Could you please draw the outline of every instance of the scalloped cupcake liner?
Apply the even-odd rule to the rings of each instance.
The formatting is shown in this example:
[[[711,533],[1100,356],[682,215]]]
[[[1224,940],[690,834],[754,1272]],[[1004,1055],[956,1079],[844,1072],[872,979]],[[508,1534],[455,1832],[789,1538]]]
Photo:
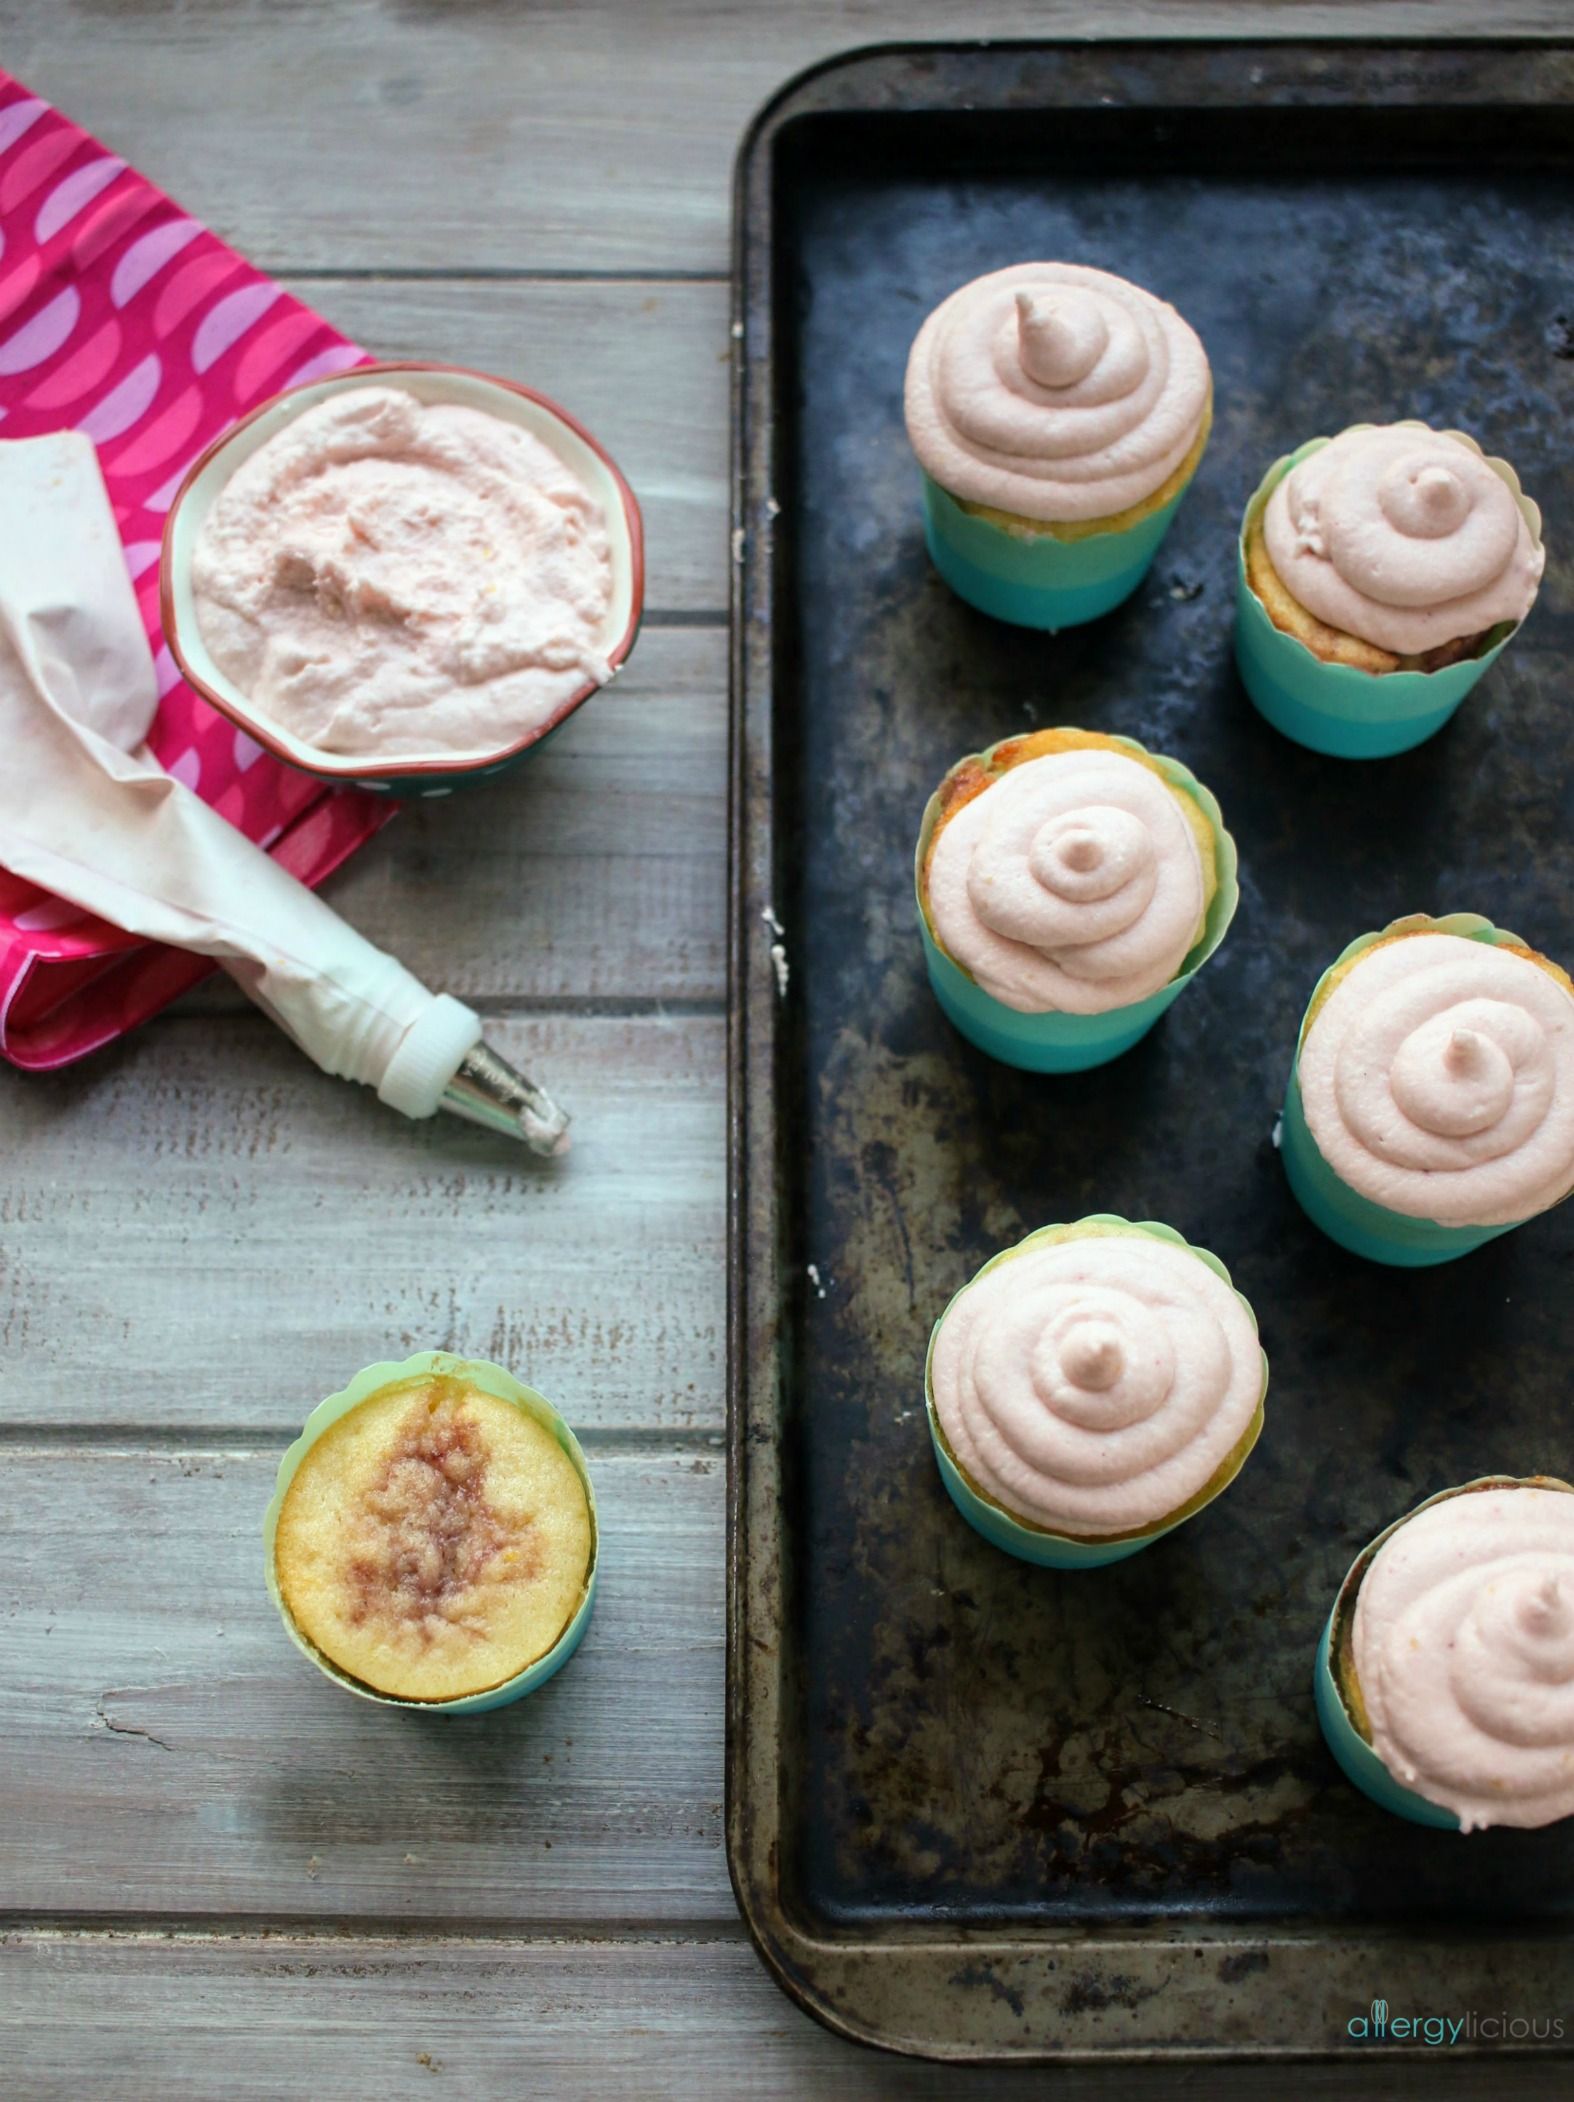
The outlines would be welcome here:
[[[1303,641],[1277,627],[1248,581],[1245,550],[1248,533],[1278,482],[1304,459],[1332,441],[1320,435],[1272,464],[1245,507],[1237,543],[1237,610],[1234,641],[1236,663],[1247,693],[1260,714],[1286,737],[1326,756],[1363,760],[1393,756],[1412,749],[1438,733],[1518,631],[1519,622],[1481,655],[1430,672],[1396,671],[1379,674],[1321,660]],[[1445,432],[1470,444],[1506,482],[1540,542],[1540,511],[1525,498],[1509,463],[1488,455],[1467,433]]]
[[[344,1388],[320,1402],[307,1417],[301,1433],[283,1455],[263,1522],[267,1589],[293,1642],[330,1680],[361,1698],[408,1712],[458,1716],[482,1713],[524,1698],[552,1678],[575,1654],[589,1625],[595,1597],[600,1559],[600,1531],[593,1485],[582,1449],[565,1419],[544,1397],[495,1363],[442,1352],[422,1352],[399,1362],[383,1361],[362,1369]],[[383,1389],[402,1381],[435,1374],[459,1377],[523,1410],[550,1432],[572,1462],[586,1495],[591,1525],[591,1556],[582,1598],[553,1646],[532,1664],[499,1685],[446,1700],[413,1700],[385,1694],[342,1670],[317,1649],[296,1624],[281,1594],[276,1571],[276,1530],[284,1498],[305,1455],[331,1425]]]
[[[1150,751],[1133,739],[1117,736],[1111,741],[1157,764],[1166,782],[1196,802],[1208,822],[1215,846],[1217,887],[1209,905],[1202,937],[1171,981],[1144,1000],[1091,1015],[1022,1012],[988,994],[941,946],[931,926],[923,882],[924,865],[940,812],[943,780],[926,805],[915,852],[914,885],[921,938],[932,992],[948,1019],[972,1045],[1003,1063],[1038,1073],[1068,1073],[1103,1065],[1133,1047],[1156,1023],[1221,944],[1239,904],[1238,853],[1216,799],[1180,761]],[[1014,735],[955,762],[943,779],[972,762],[987,763],[1002,745],[1021,741]]]
[[[1399,1781],[1355,1724],[1338,1683],[1336,1644],[1346,1615],[1352,1611],[1359,1586],[1382,1544],[1424,1509],[1456,1496],[1490,1488],[1531,1486],[1570,1489],[1570,1485],[1554,1477],[1483,1476],[1428,1497],[1381,1531],[1358,1553],[1340,1584],[1314,1656],[1313,1691],[1316,1714],[1328,1749],[1346,1778],[1379,1807],[1410,1822],[1440,1830],[1459,1831],[1458,1815]]]
[[[1073,1570],[1103,1567],[1131,1557],[1196,1516],[1228,1488],[1244,1466],[1261,1434],[1269,1374],[1264,1353],[1262,1388],[1250,1436],[1238,1450],[1228,1471],[1187,1506],[1135,1533],[1100,1538],[1067,1536],[1021,1519],[970,1482],[951,1451],[938,1417],[932,1389],[932,1366],[936,1338],[949,1311],[965,1291],[991,1271],[1046,1239],[1071,1239],[1098,1233],[1165,1240],[1198,1258],[1235,1291],[1226,1266],[1209,1251],[1190,1244],[1178,1231],[1158,1221],[1133,1222],[1111,1214],[1094,1214],[1074,1222],[1041,1227],[986,1261],[949,1301],[932,1327],[924,1369],[925,1409],[932,1449],[945,1490],[964,1519],[989,1544],[1034,1566]],[[1236,1291],[1256,1330],[1256,1316],[1247,1299]]]
[[[1357,1192],[1342,1180],[1318,1148],[1306,1122],[1299,1081],[1299,1053],[1328,981],[1341,966],[1392,934],[1410,931],[1442,932],[1503,947],[1528,948],[1520,937],[1475,914],[1463,913],[1441,916],[1409,915],[1352,941],[1319,977],[1299,1028],[1282,1114],[1280,1153],[1290,1187],[1305,1214],[1323,1233],[1353,1254],[1394,1267],[1427,1267],[1459,1258],[1527,1222],[1521,1221],[1479,1226],[1453,1226],[1392,1211]]]
[[[1098,619],[1128,598],[1142,583],[1185,495],[1190,479],[1166,504],[1122,530],[1064,542],[1047,533],[1027,538],[968,511],[922,469],[925,538],[934,567],[957,595],[983,613],[1008,623],[1052,632]]]

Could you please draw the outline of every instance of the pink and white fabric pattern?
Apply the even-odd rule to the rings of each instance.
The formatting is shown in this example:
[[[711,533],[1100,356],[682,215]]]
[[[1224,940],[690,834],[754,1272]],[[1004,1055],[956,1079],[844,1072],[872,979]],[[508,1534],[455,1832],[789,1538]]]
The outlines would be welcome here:
[[[156,662],[161,699],[148,744],[163,766],[309,886],[319,884],[390,817],[391,806],[365,795],[331,790],[275,761],[213,710],[181,680],[161,634],[158,599],[160,543],[165,515],[190,461],[233,421],[285,386],[364,363],[368,355],[260,273],[95,140],[0,70],[0,441],[74,427],[93,437]],[[67,1064],[135,1026],[208,974],[207,960],[132,938],[0,870],[0,1055],[35,1069]]]

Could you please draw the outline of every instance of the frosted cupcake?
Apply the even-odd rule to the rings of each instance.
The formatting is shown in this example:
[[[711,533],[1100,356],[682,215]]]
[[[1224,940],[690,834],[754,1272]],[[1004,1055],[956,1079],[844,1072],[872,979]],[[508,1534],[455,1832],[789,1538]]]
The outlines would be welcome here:
[[[1315,438],[1272,467],[1247,506],[1241,533],[1236,643],[1240,674],[1258,711],[1285,734],[1319,752],[1350,758],[1380,757],[1412,748],[1443,726],[1531,609],[1544,567],[1540,515],[1506,461],[1487,457],[1473,438],[1411,421],[1384,426],[1354,425],[1333,439]]]
[[[597,1546],[594,1506],[582,1453],[556,1410],[498,1366],[428,1353],[400,1364],[375,1365],[316,1409],[283,1463],[266,1523],[270,1588],[293,1637],[331,1677],[369,1697],[469,1713],[503,1704],[536,1688],[571,1656],[589,1619]]]
[[[1390,1528],[1357,1559],[1341,1589],[1319,1647],[1314,1680],[1319,1719],[1330,1748],[1347,1777],[1381,1806],[1418,1823],[1469,1831],[1491,1826],[1538,1828],[1574,1814],[1574,1490],[1551,1478],[1490,1477],[1435,1496]]]
[[[914,865],[919,919],[932,989],[950,1020],[977,1047],[1007,1063],[1038,1071],[1069,1071],[1105,1063],[1143,1036],[1221,942],[1238,903],[1236,851],[1214,798],[1178,761],[1150,753],[1131,739],[1057,728],[1003,741],[954,765],[925,809]]]
[[[1117,606],[1140,585],[1203,453],[1211,422],[1211,374],[1201,340],[1171,305],[1111,273],[1068,263],[1040,262],[997,270],[962,286],[929,315],[913,344],[905,379],[907,429],[922,470],[926,533],[932,559],[953,590],[981,611],[1014,623],[1050,630],[1091,620]]]
[[[1098,1566],[1128,1557],[1199,1511],[1234,1479],[1260,1434],[1269,1373],[1253,1314],[1220,1262],[1164,1225],[1101,1215],[1043,1228],[987,1263],[949,1304],[932,1331],[926,1367],[926,1403],[933,1446],[945,1486],[962,1514],[985,1539],[1026,1561],[1063,1568]]]
[[[1302,1026],[1285,1102],[1280,1146],[1292,1190],[1314,1224],[1352,1252],[1398,1266],[1428,1266],[1463,1254],[1558,1203],[1574,1189],[1574,987],[1560,966],[1476,914],[1414,915],[1351,944],[1318,983]]]

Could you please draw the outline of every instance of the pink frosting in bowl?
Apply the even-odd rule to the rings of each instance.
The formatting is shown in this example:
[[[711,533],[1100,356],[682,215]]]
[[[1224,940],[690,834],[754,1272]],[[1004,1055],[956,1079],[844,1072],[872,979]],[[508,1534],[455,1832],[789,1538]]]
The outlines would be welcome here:
[[[1488,456],[1469,435],[1407,421],[1389,425],[1355,425],[1303,454],[1271,489],[1262,516],[1266,550],[1279,579],[1300,605],[1324,624],[1399,656],[1415,656],[1524,618],[1536,597],[1545,562],[1539,509],[1525,496],[1509,463]]]
[[[167,519],[160,580],[165,629],[180,669],[208,700],[278,758],[325,779],[392,786],[489,774],[541,740],[614,673],[633,647],[643,600],[643,546],[639,506],[611,458],[569,414],[531,389],[462,368],[411,363],[364,366],[275,395],[211,446],[189,470]]]
[[[1349,1655],[1372,1749],[1401,1784],[1456,1814],[1464,1831],[1491,1825],[1539,1827],[1574,1813],[1574,1495],[1564,1483],[1496,1479],[1443,1494],[1420,1507],[1384,1535],[1359,1578],[1349,1629]]]
[[[1109,1538],[1158,1528],[1228,1479],[1227,1464],[1243,1460],[1259,1421],[1268,1372],[1251,1310],[1216,1260],[1165,1227],[1102,1216],[1039,1231],[985,1266],[945,1309],[931,1339],[927,1379],[931,1407],[952,1456],[974,1487],[1021,1521],[1071,1539]]]
[[[1211,372],[1201,341],[1173,307],[1114,274],[1076,264],[1044,262],[1014,265],[964,284],[929,315],[912,346],[905,383],[906,426],[919,461],[934,482],[957,498],[1038,521],[1072,523],[1112,517],[1150,498],[1182,465],[1198,439],[1208,408]]]
[[[1562,980],[1511,943],[1512,937],[1484,941],[1419,918],[1398,924],[1357,954],[1306,1024],[1298,1055],[1298,1080],[1307,1127],[1324,1160],[1350,1189],[1390,1211],[1452,1227],[1516,1224],[1562,1200],[1574,1186],[1574,998]]]

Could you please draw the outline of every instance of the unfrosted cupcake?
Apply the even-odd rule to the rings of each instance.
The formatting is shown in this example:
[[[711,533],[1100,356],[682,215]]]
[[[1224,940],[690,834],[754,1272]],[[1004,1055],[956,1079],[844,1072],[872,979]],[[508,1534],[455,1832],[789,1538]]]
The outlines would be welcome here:
[[[1098,1566],[1128,1557],[1199,1510],[1234,1480],[1261,1431],[1269,1371],[1252,1311],[1218,1259],[1162,1224],[1095,1215],[1071,1224],[1045,1227],[989,1261],[948,1305],[932,1332],[926,1367],[927,1412],[933,1447],[948,1493],[971,1525],[994,1545],[1033,1563],[1068,1568]]]
[[[949,1018],[977,1047],[1008,1063],[1039,1071],[1068,1071],[1103,1063],[1130,1047],[1151,1027],[1222,940],[1238,901],[1236,853],[1214,797],[1177,761],[1150,753],[1133,740],[1073,729],[1053,729],[1009,739],[953,765],[925,810],[915,860],[916,902],[932,988]]]
[[[1335,757],[1376,757],[1408,749],[1440,729],[1531,609],[1544,567],[1539,514],[1505,461],[1487,457],[1473,438],[1409,421],[1390,425],[1355,425],[1331,439],[1316,438],[1273,466],[1246,508],[1241,537],[1236,647],[1243,680],[1259,712],[1288,736]]]
[[[1146,572],[1204,451],[1211,421],[1211,373],[1202,342],[1174,308],[1134,284],[1101,270],[1060,262],[1034,262],[995,271],[962,286],[929,315],[913,344],[905,379],[907,431],[924,473],[925,530],[934,564],[958,594],[986,613],[1023,625],[1051,630],[1093,619],[1129,597]]]
[[[1357,1559],[1341,1589],[1319,1646],[1315,1679],[1319,1718],[1328,1744],[1347,1777],[1381,1806],[1420,1823],[1469,1831],[1493,1825],[1537,1829],[1574,1813],[1574,1491],[1556,1479],[1497,1476],[1434,1496],[1391,1527]]]
[[[1357,1254],[1400,1266],[1430,1265],[1461,1255],[1560,1202],[1574,1187],[1574,987],[1560,966],[1478,915],[1457,914],[1438,919],[1416,914],[1351,944],[1319,982],[1305,1016],[1286,1096],[1280,1145],[1291,1188],[1321,1230]]]
[[[587,1622],[594,1588],[596,1537],[594,1505],[583,1457],[562,1419],[543,1398],[494,1364],[427,1353],[402,1363],[372,1366],[315,1410],[284,1460],[266,1522],[269,1584],[292,1636],[329,1675],[363,1695],[469,1713],[517,1698],[543,1682],[571,1656]]]

